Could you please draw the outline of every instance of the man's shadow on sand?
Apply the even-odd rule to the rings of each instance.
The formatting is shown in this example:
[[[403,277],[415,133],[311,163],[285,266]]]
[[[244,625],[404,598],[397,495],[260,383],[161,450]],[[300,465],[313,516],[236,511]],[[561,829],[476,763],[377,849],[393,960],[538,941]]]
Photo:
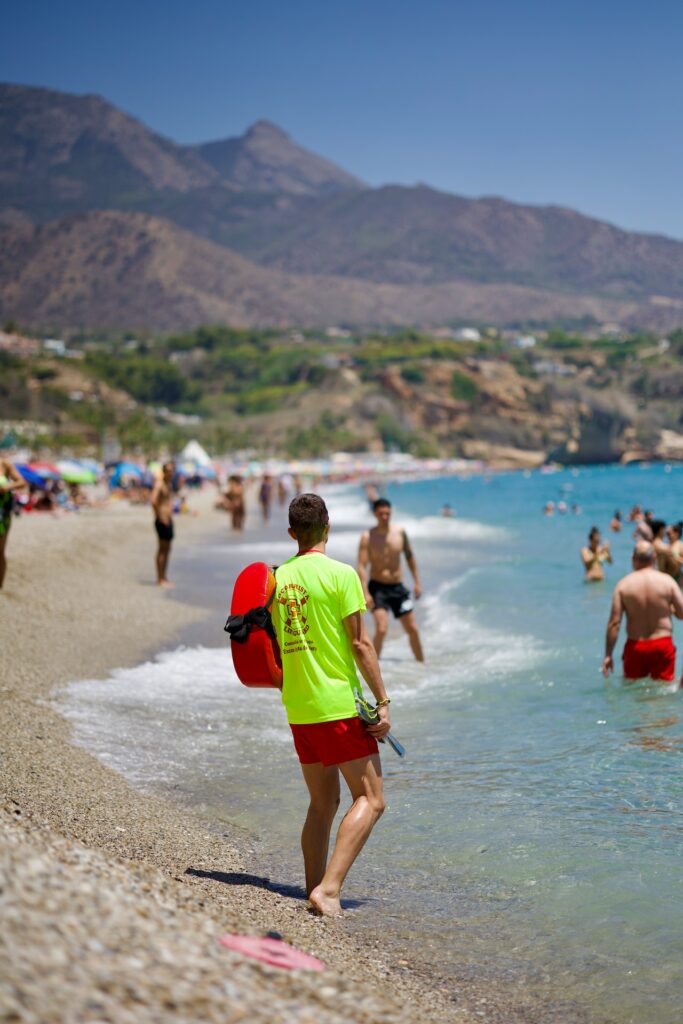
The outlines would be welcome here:
[[[250,886],[276,893],[289,898],[307,902],[307,895],[304,889],[300,886],[274,882],[268,878],[240,872],[225,872],[188,868],[184,874],[199,878],[207,879],[233,886]],[[354,909],[372,901],[368,899],[341,899],[343,909]]]

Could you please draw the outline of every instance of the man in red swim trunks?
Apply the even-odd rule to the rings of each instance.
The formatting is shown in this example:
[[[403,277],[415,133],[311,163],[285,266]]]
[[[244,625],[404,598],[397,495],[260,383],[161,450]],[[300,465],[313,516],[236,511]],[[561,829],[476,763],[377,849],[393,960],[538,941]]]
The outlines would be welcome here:
[[[312,907],[325,916],[341,915],[340,890],[346,876],[384,809],[382,774],[377,742],[390,731],[389,704],[374,648],[363,626],[364,596],[359,576],[350,566],[326,557],[325,551],[329,530],[329,517],[324,501],[316,494],[300,494],[289,504],[289,536],[298,543],[298,553],[276,570],[276,590],[271,612],[281,653],[283,670],[282,698],[311,800],[302,834],[307,893]],[[355,667],[359,669],[379,705],[379,723],[366,727],[357,716],[353,689],[360,686]],[[339,827],[334,852],[327,863],[331,827],[340,802],[340,772],[354,800]]]
[[[658,681],[673,682],[675,678],[675,661],[676,651],[672,639],[672,616],[683,620],[683,598],[679,587],[672,577],[656,568],[657,555],[653,545],[644,539],[636,544],[632,558],[633,571],[619,581],[614,591],[606,636],[605,655],[602,668],[605,678],[614,668],[612,655],[619,633],[622,616],[626,615],[627,640],[623,653],[624,678],[631,680],[649,676]]]

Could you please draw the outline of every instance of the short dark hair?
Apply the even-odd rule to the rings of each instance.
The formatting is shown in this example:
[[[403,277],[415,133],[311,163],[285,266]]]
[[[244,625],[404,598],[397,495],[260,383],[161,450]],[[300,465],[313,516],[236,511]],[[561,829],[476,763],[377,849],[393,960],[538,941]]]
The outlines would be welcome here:
[[[376,512],[379,508],[386,507],[391,508],[391,503],[388,499],[384,498],[379,498],[372,503],[372,510]]]
[[[588,535],[588,537],[589,541],[593,539],[595,536],[600,534],[600,530],[597,526],[593,526],[590,531]]]
[[[316,543],[321,540],[329,523],[329,514],[324,500],[318,495],[311,493],[304,493],[295,497],[290,503],[288,514],[290,527],[295,534],[299,542],[308,543]]]
[[[652,531],[654,538],[665,528],[666,524],[664,520],[658,520],[652,519],[649,523],[650,528]]]

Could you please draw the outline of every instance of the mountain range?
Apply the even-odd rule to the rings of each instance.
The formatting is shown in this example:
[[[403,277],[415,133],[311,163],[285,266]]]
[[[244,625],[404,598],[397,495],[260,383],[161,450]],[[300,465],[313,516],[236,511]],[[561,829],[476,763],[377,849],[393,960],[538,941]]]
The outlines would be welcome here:
[[[469,199],[422,186],[373,187],[294,143],[278,126],[260,120],[241,136],[185,147],[155,133],[101,98],[17,85],[0,85],[0,315],[37,328],[102,327],[184,328],[205,320],[247,324],[351,325],[428,324],[472,320],[499,323],[616,321],[627,327],[666,330],[683,324],[683,243],[663,236],[632,233],[561,207],[535,207],[493,198]]]

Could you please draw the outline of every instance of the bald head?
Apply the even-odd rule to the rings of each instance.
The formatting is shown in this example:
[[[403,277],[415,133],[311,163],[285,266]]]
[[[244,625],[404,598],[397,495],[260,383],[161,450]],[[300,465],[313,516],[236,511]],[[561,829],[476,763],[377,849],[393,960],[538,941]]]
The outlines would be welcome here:
[[[638,569],[650,567],[656,562],[656,552],[654,547],[649,541],[641,540],[634,547],[632,559],[634,568]]]

